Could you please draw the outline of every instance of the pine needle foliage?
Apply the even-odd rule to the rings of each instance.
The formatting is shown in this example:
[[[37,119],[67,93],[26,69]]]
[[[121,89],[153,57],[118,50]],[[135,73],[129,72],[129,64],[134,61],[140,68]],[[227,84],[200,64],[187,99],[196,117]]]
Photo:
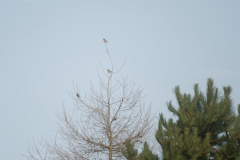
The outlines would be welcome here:
[[[149,148],[149,146],[147,142],[145,142],[141,153],[139,155],[137,149],[134,148],[134,144],[131,143],[130,139],[127,139],[125,143],[125,147],[122,151],[122,153],[127,160],[158,160],[158,156],[152,153],[152,152]]]
[[[147,142],[145,142],[143,148],[142,152],[139,156],[139,160],[158,160],[158,156],[152,153],[152,152],[149,148],[149,146]]]
[[[174,92],[177,102],[178,107],[174,107],[171,101],[167,103],[168,110],[176,116],[175,122],[172,118],[166,120],[162,114],[160,114],[158,128],[155,135],[158,142],[161,146],[162,150],[162,156],[164,160],[206,160],[211,159],[228,160],[233,159],[237,160],[240,159],[240,105],[238,105],[238,116],[235,115],[231,97],[231,90],[232,92],[231,86],[223,87],[223,94],[219,93],[219,89],[214,86],[214,81],[211,79],[207,79],[207,89],[205,95],[200,91],[198,84],[194,84],[194,94],[192,95],[180,92],[180,86],[175,87]]]
[[[127,139],[125,143],[125,147],[122,151],[122,153],[127,160],[138,160],[137,157],[138,157],[138,153],[137,149],[134,148],[134,144],[132,144],[130,139]]]

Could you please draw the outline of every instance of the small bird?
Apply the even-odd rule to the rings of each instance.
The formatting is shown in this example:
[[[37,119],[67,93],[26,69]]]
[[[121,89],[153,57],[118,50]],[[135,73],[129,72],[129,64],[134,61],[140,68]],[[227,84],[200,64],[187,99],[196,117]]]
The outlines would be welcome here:
[[[80,98],[80,95],[78,93],[76,94],[77,98]]]
[[[111,73],[112,71],[108,69],[108,71],[107,69],[108,73]]]
[[[108,43],[109,42],[105,39],[103,39],[104,43]]]

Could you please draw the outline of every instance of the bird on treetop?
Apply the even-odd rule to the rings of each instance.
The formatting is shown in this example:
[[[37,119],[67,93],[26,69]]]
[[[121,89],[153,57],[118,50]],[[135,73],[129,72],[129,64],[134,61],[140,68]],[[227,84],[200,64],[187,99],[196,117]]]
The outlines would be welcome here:
[[[107,69],[108,73],[111,73],[112,71],[108,69],[108,71]]]
[[[77,98],[80,98],[80,95],[78,93],[76,94]]]
[[[108,43],[109,42],[105,39],[103,39],[104,43]]]

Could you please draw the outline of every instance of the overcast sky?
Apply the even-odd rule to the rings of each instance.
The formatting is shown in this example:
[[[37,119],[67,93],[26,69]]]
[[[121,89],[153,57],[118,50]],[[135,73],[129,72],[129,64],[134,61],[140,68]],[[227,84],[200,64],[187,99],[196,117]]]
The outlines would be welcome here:
[[[146,104],[151,104],[152,110],[156,113],[163,113],[168,118],[173,115],[167,111],[166,102],[175,99],[172,91],[176,85],[180,85],[182,92],[193,93],[193,84],[198,83],[203,91],[205,91],[207,78],[213,78],[217,87],[221,88],[227,85],[231,85],[233,89],[232,98],[236,107],[240,102],[240,1],[236,0],[228,1],[224,0],[198,1],[183,0],[179,1],[163,1],[159,0],[145,1],[108,1],[104,0],[86,1],[74,0],[70,1],[58,0],[0,0],[0,105],[0,159],[10,160],[21,159],[20,153],[26,153],[28,141],[32,139],[39,140],[41,136],[48,137],[54,136],[57,122],[56,112],[61,110],[63,105],[70,110],[74,107],[73,102],[67,93],[73,90],[73,84],[77,84],[80,89],[81,94],[89,93],[90,82],[97,86],[98,80],[97,67],[101,61],[104,70],[108,69],[110,65],[102,39],[105,38],[109,41],[108,46],[116,68],[120,67],[126,57],[126,62],[122,70],[118,73],[119,77],[126,76],[133,78],[137,85],[142,87],[147,96]]]

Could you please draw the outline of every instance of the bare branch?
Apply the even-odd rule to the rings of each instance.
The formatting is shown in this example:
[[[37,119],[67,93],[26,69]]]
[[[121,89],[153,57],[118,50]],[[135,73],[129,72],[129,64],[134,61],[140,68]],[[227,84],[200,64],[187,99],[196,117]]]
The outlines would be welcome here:
[[[75,85],[73,92],[68,93],[74,101],[75,109],[68,112],[64,106],[62,112],[58,112],[57,115],[59,121],[57,134],[55,138],[43,145],[47,152],[45,156],[40,160],[45,160],[44,157],[51,159],[65,159],[69,160],[84,159],[107,159],[111,160],[114,158],[120,159],[124,157],[121,152],[125,145],[125,140],[130,138],[137,148],[140,146],[142,142],[148,140],[149,134],[152,134],[153,124],[152,126],[153,118],[151,115],[150,107],[145,107],[143,102],[145,97],[143,94],[143,89],[136,87],[132,80],[128,81],[127,77],[120,80],[114,78],[114,74],[120,71],[124,64],[125,60],[123,64],[117,72],[114,72],[114,65],[107,46],[107,40],[103,39],[106,47],[106,51],[111,62],[109,69],[105,69],[104,70],[100,62],[101,69],[107,80],[103,80],[98,71],[99,83],[98,90],[91,84],[90,89],[90,93],[84,96],[79,92],[79,88]],[[29,152],[30,157],[34,157],[33,153],[42,156],[41,148],[36,147],[35,142],[34,145],[33,150],[36,150],[37,152]]]

